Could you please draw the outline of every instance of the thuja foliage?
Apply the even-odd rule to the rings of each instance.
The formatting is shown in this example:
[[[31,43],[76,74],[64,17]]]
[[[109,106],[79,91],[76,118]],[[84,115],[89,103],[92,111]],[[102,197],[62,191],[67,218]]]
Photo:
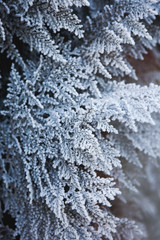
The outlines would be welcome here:
[[[149,239],[159,239],[158,217],[154,223],[154,229],[149,230],[147,216],[151,219],[158,210],[156,203],[160,197],[157,193],[158,171],[154,165],[158,163],[160,155],[160,86],[156,83],[152,83],[152,79],[145,84],[140,81],[136,74],[135,59],[142,59],[148,50],[155,49],[160,42],[160,33],[159,22],[160,0],[23,0],[0,0],[1,97],[0,146],[0,186],[1,200],[0,231],[0,239],[43,240],[121,240],[148,239],[150,234],[156,234]],[[148,190],[157,197],[155,202],[147,198]],[[6,214],[14,222],[13,226],[6,222]]]

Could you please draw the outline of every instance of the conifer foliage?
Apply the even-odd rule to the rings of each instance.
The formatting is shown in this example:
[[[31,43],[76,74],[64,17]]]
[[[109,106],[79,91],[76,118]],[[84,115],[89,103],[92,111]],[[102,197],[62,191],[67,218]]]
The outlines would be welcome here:
[[[146,217],[153,217],[153,211],[147,212],[146,207],[156,210],[157,202],[160,198],[158,193],[155,202],[148,199],[146,191],[139,186],[145,183],[153,194],[153,184],[158,184],[158,172],[154,174],[154,170],[160,156],[160,87],[158,83],[152,83],[152,79],[145,85],[138,79],[133,59],[142,59],[149,49],[156,49],[160,41],[160,29],[159,24],[160,0],[23,0],[0,0],[0,52],[1,95],[0,104],[1,109],[0,132],[0,191],[1,195],[0,234],[0,239],[41,240],[126,240],[149,239],[150,234],[155,234],[154,239],[160,239],[159,229],[155,219],[155,228],[148,231]],[[13,226],[6,222],[6,214],[14,222]],[[142,175],[147,178],[142,180]]]

